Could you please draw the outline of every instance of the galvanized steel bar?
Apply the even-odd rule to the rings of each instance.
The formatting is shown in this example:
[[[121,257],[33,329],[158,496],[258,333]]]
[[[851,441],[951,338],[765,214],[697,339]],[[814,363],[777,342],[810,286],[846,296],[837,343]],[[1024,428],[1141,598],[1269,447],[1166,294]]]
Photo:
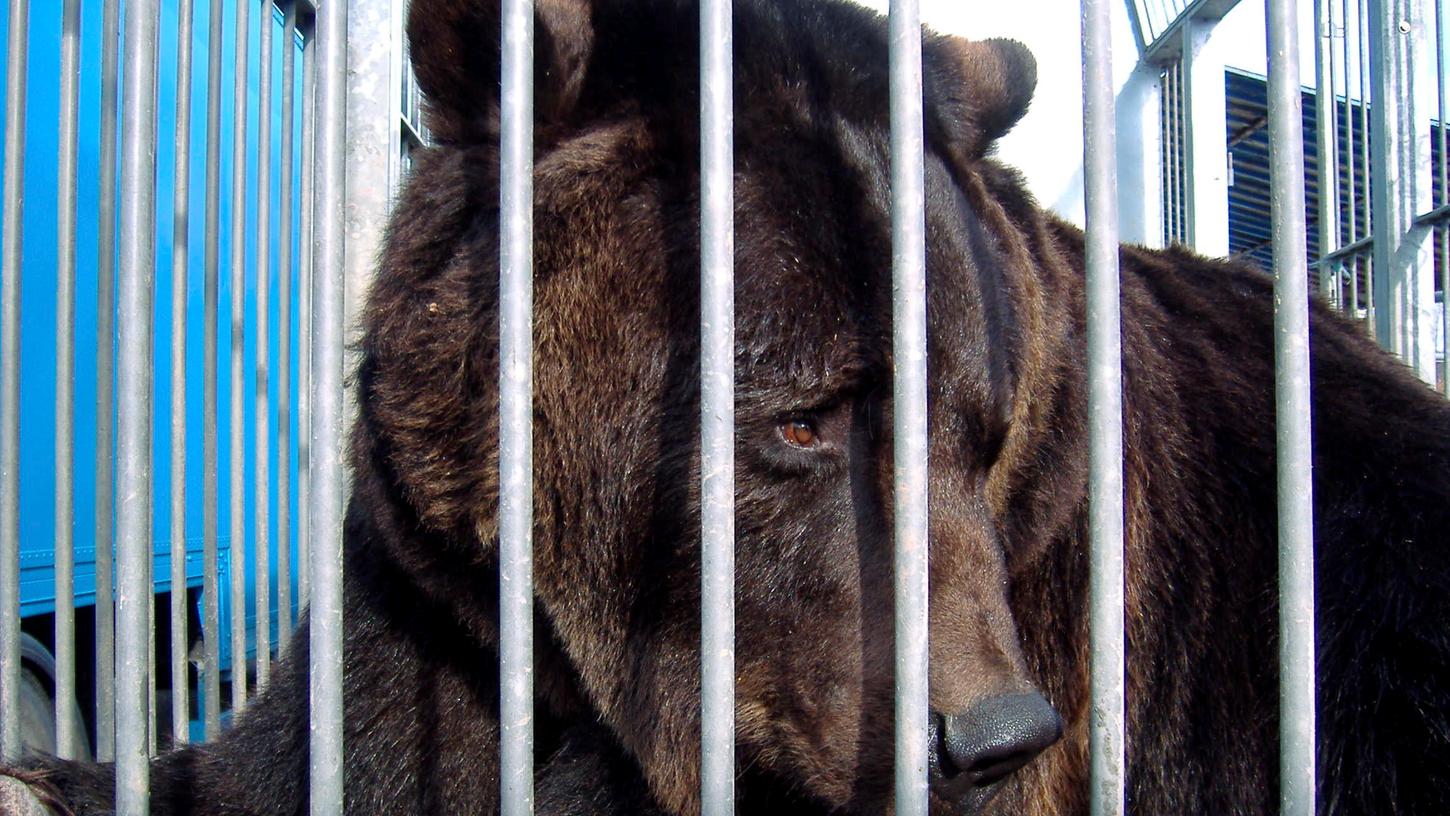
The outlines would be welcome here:
[[[1334,126],[1337,122],[1338,67],[1335,60],[1333,0],[1316,0],[1317,47],[1316,52],[1316,136],[1319,160],[1317,164],[1317,183],[1319,192],[1318,229],[1319,253],[1321,257],[1334,248],[1339,236],[1337,169],[1339,164],[1337,137]],[[1330,264],[1318,264],[1317,269],[1321,294],[1331,302],[1337,301],[1337,266]]]
[[[295,119],[296,3],[291,2],[286,5],[283,33],[278,256],[278,310],[277,493],[277,573],[279,650],[286,647],[293,630],[291,582],[291,468],[292,454],[291,417],[291,286],[293,242],[293,217],[295,202],[293,194],[294,128]]]
[[[4,163],[3,223],[0,227],[0,362],[0,568],[0,685],[0,712],[19,712],[20,654],[19,579],[19,456],[20,294],[25,115],[26,107],[26,72],[28,53],[28,0],[11,0],[9,7],[9,40],[7,44],[7,76]],[[17,760],[21,751],[20,716],[6,716],[0,719],[0,763]]]
[[[208,741],[220,733],[221,693],[220,689],[219,554],[218,427],[219,305],[219,259],[221,161],[221,99],[223,16],[223,0],[212,0],[209,9],[206,166],[204,228],[203,397],[203,632],[205,655],[203,696],[205,736]]]
[[[317,75],[316,25],[314,17],[309,23],[303,42],[303,68],[301,118],[301,167],[299,215],[298,329],[298,419],[299,437],[297,441],[298,483],[298,521],[297,590],[299,611],[307,607],[310,597],[311,471],[312,379],[312,290],[314,278],[313,245],[314,236],[313,223],[316,183],[315,143],[316,139]]]
[[[894,484],[895,700],[895,813],[899,816],[925,816],[928,811],[928,633],[927,629],[928,523],[927,348],[924,150],[920,14],[918,0],[892,0],[888,14],[890,75],[894,390],[893,395]]]
[[[117,530],[118,535],[116,807],[118,816],[146,816],[149,812],[149,735],[152,717],[148,699],[151,663],[152,566],[151,527],[152,497],[151,462],[152,420],[154,268],[156,160],[156,76],[159,0],[133,0],[125,14],[118,284],[119,301]]]
[[[62,12],[62,38],[58,140],[56,251],[55,455],[54,517],[55,569],[55,610],[54,625],[56,754],[65,759],[76,759],[83,747],[74,739],[81,725],[76,719],[76,662],[74,580],[74,440],[76,265],[80,57],[80,0],[65,0]]]
[[[1358,35],[1355,39],[1358,51],[1357,55],[1360,68],[1360,104],[1358,114],[1358,129],[1361,135],[1359,143],[1359,166],[1362,170],[1364,178],[1363,187],[1368,188],[1372,177],[1370,154],[1370,103],[1374,94],[1371,89],[1368,44],[1370,33],[1366,0],[1357,0],[1357,21]],[[1366,313],[1366,325],[1372,338],[1377,336],[1377,305],[1374,288],[1374,257],[1371,253],[1362,259],[1363,269],[1364,302]],[[1371,238],[1376,227],[1373,219],[1372,196],[1366,192],[1362,196],[1363,202],[1359,218],[1361,226],[1360,235]]]
[[[170,420],[170,639],[171,731],[173,744],[180,745],[189,742],[190,691],[187,662],[187,638],[186,543],[187,344],[190,243],[190,131],[192,123],[191,101],[193,53],[194,5],[190,0],[183,0],[178,9],[176,89],[176,112],[174,136],[175,171],[173,181]]]
[[[1355,139],[1355,121],[1349,74],[1350,58],[1348,7],[1348,0],[1338,0],[1342,3],[1343,27],[1342,57],[1345,77],[1345,104],[1344,122],[1346,137],[1343,165],[1348,198],[1346,210],[1347,234],[1344,240],[1352,244],[1360,241],[1360,226],[1358,197],[1357,154]],[[1350,287],[1349,300],[1351,316],[1357,319],[1359,304],[1359,260],[1350,257]],[[1364,83],[1361,79],[1359,85],[1362,108],[1366,100]]]
[[[1415,222],[1418,215],[1433,208],[1429,132],[1425,127],[1428,112],[1429,64],[1422,0],[1373,0],[1370,4],[1371,72],[1374,103],[1371,109],[1372,178],[1370,187],[1374,213],[1376,285],[1375,297],[1378,340],[1413,368],[1421,379],[1433,384],[1435,376],[1433,285],[1433,256],[1429,229]]]
[[[310,808],[313,816],[332,816],[341,813],[343,802],[343,582],[342,543],[344,479],[343,460],[343,393],[346,154],[346,103],[348,3],[328,2],[318,12],[317,34],[321,61],[317,67],[316,160],[319,181],[315,203],[315,272],[313,276],[314,386],[312,427],[311,566],[312,581],[309,626],[311,738],[310,747]]]
[[[1447,137],[1447,111],[1445,41],[1445,11],[1443,1],[1435,3],[1435,48],[1437,123],[1436,131],[1439,161],[1436,169],[1440,183],[1440,198],[1435,203],[1442,209],[1450,208],[1450,151],[1450,141]],[[1450,395],[1450,230],[1443,223],[1436,228],[1442,306],[1441,323],[1442,350],[1440,376],[1442,392]]]
[[[1090,678],[1090,812],[1095,816],[1119,816],[1125,809],[1126,756],[1125,751],[1124,512],[1120,293],[1116,174],[1115,109],[1111,67],[1110,0],[1082,0],[1082,54],[1084,93],[1084,170],[1086,217],[1086,288],[1089,442],[1089,624],[1091,657]]]
[[[234,714],[243,712],[247,701],[246,576],[247,570],[247,550],[245,534],[244,368],[247,198],[247,143],[249,99],[247,76],[249,63],[248,42],[248,11],[253,0],[235,1],[233,117],[230,286],[229,473],[229,568],[231,603],[231,701]]]
[[[499,396],[500,686],[500,721],[501,813],[505,816],[527,816],[533,813],[533,716],[532,439],[532,182],[534,17],[532,0],[509,0],[503,4],[500,160],[500,371]]]
[[[1281,813],[1285,816],[1312,816],[1315,812],[1315,650],[1310,408],[1310,365],[1302,115],[1296,6],[1295,0],[1268,0],[1268,97],[1271,175],[1271,208],[1275,286],[1275,344],[1280,620],[1280,749]]]
[[[96,733],[96,758],[101,761],[113,760],[115,747],[115,607],[113,571],[114,525],[114,442],[115,308],[116,196],[120,22],[120,4],[112,2],[103,5],[101,114],[100,121],[97,286],[98,293],[96,379],[95,523]]]
[[[254,433],[254,588],[257,691],[264,689],[270,678],[271,567],[270,562],[270,485],[271,411],[269,402],[269,340],[271,253],[271,208],[273,23],[272,0],[263,0],[259,24],[259,59],[256,212],[255,384]]]
[[[701,488],[701,795],[703,816],[729,816],[734,813],[735,678],[734,553],[734,323],[733,262],[734,258],[732,0],[709,0],[700,4],[701,162]]]

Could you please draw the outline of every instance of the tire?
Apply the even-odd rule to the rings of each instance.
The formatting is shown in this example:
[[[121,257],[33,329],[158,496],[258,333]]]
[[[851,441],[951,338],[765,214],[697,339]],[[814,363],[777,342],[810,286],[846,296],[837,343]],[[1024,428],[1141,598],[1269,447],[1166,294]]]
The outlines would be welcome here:
[[[40,753],[55,755],[58,743],[55,716],[55,665],[53,656],[43,644],[26,634],[21,635],[22,666],[20,688],[20,706],[21,740],[24,753]],[[76,702],[71,699],[72,742],[77,748],[77,759],[88,760],[92,755],[85,725]]]

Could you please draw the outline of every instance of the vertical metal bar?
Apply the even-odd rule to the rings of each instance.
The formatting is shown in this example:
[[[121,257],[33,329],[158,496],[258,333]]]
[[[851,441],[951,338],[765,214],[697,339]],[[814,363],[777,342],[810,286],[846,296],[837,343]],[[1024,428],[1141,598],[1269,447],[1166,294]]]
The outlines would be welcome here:
[[[1317,180],[1319,194],[1318,207],[1318,223],[1319,259],[1315,259],[1321,294],[1327,300],[1334,301],[1337,290],[1337,265],[1318,262],[1333,250],[1338,236],[1338,198],[1336,185],[1338,161],[1337,136],[1334,127],[1337,122],[1337,97],[1338,75],[1335,62],[1333,0],[1316,0],[1317,47],[1316,52],[1316,135],[1318,151]]]
[[[1372,220],[1371,196],[1368,192],[1373,174],[1370,158],[1370,103],[1373,95],[1371,91],[1368,45],[1370,27],[1368,17],[1366,0],[1357,0],[1357,33],[1356,44],[1360,78],[1360,104],[1358,113],[1359,151],[1359,167],[1363,180],[1360,186],[1364,190],[1359,217],[1361,237],[1371,235],[1376,226]],[[1364,268],[1364,302],[1366,309],[1366,324],[1372,337],[1377,336],[1377,306],[1374,294],[1374,259],[1371,252],[1361,257]]]
[[[1350,41],[1347,0],[1343,0],[1344,34],[1342,46],[1345,74],[1345,156],[1343,164],[1348,197],[1347,212],[1348,233],[1344,243],[1351,243],[1359,239],[1360,223],[1359,219],[1357,155],[1355,136],[1354,106],[1350,89],[1349,72]],[[1359,258],[1350,258],[1351,278],[1350,307],[1352,316],[1358,320],[1359,299]],[[1366,87],[1361,79],[1359,86],[1361,110],[1367,99]],[[1360,21],[1356,17],[1356,31]]]
[[[314,276],[313,220],[316,188],[316,163],[317,55],[316,22],[314,18],[308,28],[303,44],[303,94],[301,134],[301,177],[300,181],[298,298],[299,316],[298,347],[298,529],[298,612],[307,606],[310,598],[312,469],[311,463],[313,310],[311,305]]]
[[[209,19],[204,237],[203,394],[203,633],[205,649],[204,706],[205,737],[209,740],[220,733],[220,650],[219,595],[218,394],[219,264],[221,145],[221,98],[223,15],[223,0],[210,0]]]
[[[240,713],[246,708],[247,686],[246,593],[247,551],[245,536],[244,365],[246,258],[248,87],[248,10],[253,0],[239,0],[235,4],[232,170],[231,254],[230,263],[230,324],[229,498],[230,578],[231,600],[231,700],[234,713]]]
[[[114,475],[115,254],[116,250],[116,195],[120,19],[120,3],[105,3],[103,9],[102,74],[99,168],[99,206],[97,274],[98,306],[97,313],[95,498],[96,758],[101,761],[113,760],[115,739],[115,605],[113,571]]]
[[[1450,155],[1447,151],[1447,110],[1444,9],[1443,2],[1435,0],[1435,46],[1438,162],[1435,167],[1440,184],[1440,197],[1435,203],[1440,206],[1450,200]],[[1438,242],[1440,282],[1442,309],[1441,320],[1442,356],[1440,362],[1441,388],[1444,393],[1450,394],[1450,229],[1443,223],[1435,229]]]
[[[189,742],[189,687],[187,667],[186,519],[187,367],[187,307],[190,251],[190,133],[192,121],[191,101],[193,53],[194,9],[191,0],[183,0],[178,7],[176,113],[174,139],[175,172],[173,183],[171,326],[170,507],[170,669],[173,745]]]
[[[1287,816],[1312,816],[1315,812],[1315,657],[1310,410],[1308,287],[1304,271],[1306,264],[1303,134],[1296,7],[1294,0],[1268,0],[1269,119],[1271,168],[1271,207],[1275,285],[1275,353],[1278,468],[1280,627],[1280,726],[1281,812]]]
[[[0,252],[0,356],[0,460],[0,566],[4,567],[0,582],[0,712],[19,711],[20,655],[19,581],[19,453],[20,293],[26,81],[28,42],[28,0],[11,0],[9,7],[9,40],[7,44],[7,76],[3,206],[3,248]],[[0,763],[17,760],[21,750],[20,718],[16,716],[0,717]]]
[[[500,189],[501,218],[500,271],[500,507],[500,720],[501,811],[504,816],[527,816],[533,813],[532,530],[532,276],[533,4],[528,0],[507,0],[502,9],[502,111]]]
[[[1375,102],[1372,109],[1373,173],[1371,189],[1374,212],[1377,334],[1380,342],[1396,354],[1426,382],[1433,383],[1435,375],[1433,336],[1433,253],[1430,230],[1416,220],[1419,215],[1432,209],[1430,151],[1430,134],[1424,126],[1429,104],[1429,65],[1422,0],[1372,0],[1371,5],[1371,72]]]
[[[81,21],[79,0],[65,0],[62,15],[62,46],[60,84],[60,117],[58,130],[56,315],[55,476],[54,505],[55,529],[55,714],[58,757],[76,759],[82,746],[74,739],[80,725],[75,719],[76,675],[74,577],[74,418],[78,126]]]
[[[297,10],[295,0],[286,5],[283,33],[282,94],[278,256],[278,357],[277,452],[277,572],[279,648],[285,648],[293,630],[291,583],[291,552],[290,501],[292,448],[291,425],[291,289],[294,203],[293,188],[295,70]]]
[[[255,579],[256,653],[257,691],[265,688],[270,678],[270,617],[271,603],[270,580],[270,473],[269,464],[271,417],[269,398],[269,330],[271,251],[271,190],[272,132],[271,109],[273,53],[273,31],[272,0],[263,0],[259,24],[259,53],[256,242],[256,350],[254,468]]]
[[[1086,208],[1086,298],[1089,386],[1090,647],[1091,651],[1090,812],[1095,816],[1117,816],[1125,811],[1125,689],[1123,465],[1121,351],[1116,172],[1115,101],[1112,84],[1109,0],[1083,0],[1084,158]]]
[[[343,392],[346,153],[346,103],[348,3],[331,1],[318,10],[318,34],[322,62],[317,67],[316,151],[319,179],[315,207],[314,341],[314,413],[312,420],[311,599],[309,615],[311,730],[310,775],[310,806],[313,816],[340,814],[343,802],[343,655],[342,632],[343,596],[342,574],[343,447]]]
[[[159,9],[157,0],[132,0],[125,16],[120,230],[118,277],[120,314],[118,434],[118,607],[116,802],[118,816],[146,816],[149,812],[148,737],[151,723],[148,696],[151,653],[149,647],[152,603],[151,478],[154,270],[156,152],[156,73]]]
[[[927,590],[928,559],[927,410],[926,350],[925,187],[920,14],[918,0],[891,0],[888,17],[890,77],[893,288],[894,417],[893,422],[894,457],[895,723],[895,813],[899,816],[926,816],[930,804],[927,781],[928,675]]]
[[[732,1],[712,0],[700,5],[701,62],[700,67],[701,99],[701,513],[702,535],[701,595],[701,795],[703,816],[729,816],[734,813],[735,676],[734,563],[734,324],[733,263],[734,259]]]

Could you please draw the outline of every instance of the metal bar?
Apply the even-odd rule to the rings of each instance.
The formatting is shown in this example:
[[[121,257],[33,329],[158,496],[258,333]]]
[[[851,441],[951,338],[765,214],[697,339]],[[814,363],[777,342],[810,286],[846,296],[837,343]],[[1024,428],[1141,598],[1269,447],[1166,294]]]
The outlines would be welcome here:
[[[317,90],[317,54],[314,18],[303,41],[303,96],[301,132],[301,177],[300,182],[298,299],[299,315],[298,346],[298,419],[299,437],[297,441],[298,481],[298,605],[300,610],[308,605],[310,597],[311,484],[312,366],[312,329],[313,323],[312,290],[314,278],[313,217],[315,202],[316,161],[315,157]]]
[[[292,455],[291,418],[291,288],[294,202],[293,187],[295,78],[297,9],[294,2],[286,6],[283,30],[282,90],[278,256],[278,325],[277,478],[277,573],[279,649],[285,648],[291,637],[293,627],[291,581],[291,469]]]
[[[318,11],[318,35],[322,61],[317,70],[316,157],[320,180],[315,203],[315,273],[313,277],[314,384],[311,461],[312,470],[311,549],[312,602],[309,608],[311,730],[310,759],[310,808],[313,816],[340,814],[343,803],[343,648],[342,639],[343,583],[342,542],[344,473],[343,466],[343,393],[346,154],[346,104],[348,3],[332,1]]]
[[[1316,135],[1318,151],[1317,180],[1319,193],[1317,225],[1320,257],[1329,252],[1338,239],[1338,191],[1335,183],[1338,164],[1337,135],[1333,129],[1337,119],[1337,94],[1338,76],[1335,65],[1333,0],[1315,0],[1317,33],[1315,69],[1316,73]],[[1329,301],[1336,301],[1338,275],[1335,268],[1320,263],[1317,270],[1321,294]]]
[[[20,655],[19,579],[19,455],[20,293],[25,117],[28,44],[28,0],[11,0],[9,7],[9,40],[7,44],[7,73],[3,208],[3,247],[0,251],[0,352],[0,446],[0,566],[4,567],[0,582],[0,712],[19,711]],[[18,760],[22,748],[19,716],[0,717],[0,763]]]
[[[135,0],[128,4],[125,19],[121,187],[118,280],[120,314],[119,330],[117,474],[118,586],[116,803],[118,816],[146,816],[149,812],[149,735],[152,720],[148,703],[152,598],[151,474],[154,272],[156,157],[156,73],[159,8],[157,0]]]
[[[103,7],[102,78],[99,164],[99,204],[97,282],[98,294],[96,380],[95,522],[96,732],[96,757],[100,762],[114,759],[115,731],[115,605],[113,571],[114,475],[115,278],[117,153],[120,17],[119,3],[106,3]]]
[[[190,185],[190,145],[194,15],[193,3],[184,1],[178,7],[176,113],[174,137],[175,173],[173,183],[171,337],[170,494],[170,626],[171,733],[173,744],[180,745],[189,742],[189,713],[190,702],[187,663],[186,521],[187,364],[187,306],[189,273]]]
[[[1343,246],[1319,259],[1317,264],[1323,266],[1360,255],[1372,248],[1374,240],[1372,236],[1366,236]]]
[[[232,188],[230,282],[230,407],[228,419],[229,431],[229,511],[231,618],[231,698],[233,713],[238,715],[246,708],[247,694],[246,587],[247,553],[245,534],[244,368],[246,252],[248,86],[248,10],[252,0],[241,0],[235,3],[232,170]]]
[[[499,453],[500,483],[499,526],[500,556],[500,720],[501,813],[505,816],[527,816],[533,813],[533,702],[532,454],[532,271],[533,9],[530,0],[510,0],[503,5],[500,161],[500,434]]]
[[[222,0],[211,0],[209,15],[206,170],[204,228],[203,435],[203,631],[205,654],[203,703],[206,740],[220,734],[220,646],[219,599],[218,394],[219,265],[221,146],[221,99],[223,12]]]
[[[1341,24],[1344,30],[1343,54],[1344,64],[1344,151],[1344,185],[1347,189],[1348,203],[1346,209],[1347,235],[1344,241],[1359,243],[1359,203],[1356,189],[1359,183],[1354,166],[1356,151],[1354,147],[1354,102],[1350,92],[1350,20],[1347,0],[1341,0],[1340,9]],[[1359,319],[1359,260],[1350,263],[1350,315]],[[1364,84],[1360,82],[1360,104],[1364,99]]]
[[[1371,4],[1371,66],[1375,103],[1372,109],[1373,174],[1371,190],[1374,211],[1376,286],[1378,340],[1410,366],[1422,380],[1433,384],[1435,377],[1433,286],[1433,255],[1430,230],[1415,223],[1418,214],[1433,208],[1430,134],[1424,126],[1428,111],[1429,64],[1421,0],[1375,0]]]
[[[82,748],[75,739],[80,723],[75,719],[76,671],[74,582],[74,443],[76,260],[78,161],[78,125],[81,27],[80,0],[65,0],[62,15],[62,45],[60,83],[60,117],[58,126],[56,319],[55,470],[54,508],[55,526],[55,617],[54,622],[56,754],[64,759],[76,759]]]
[[[1360,101],[1358,121],[1358,130],[1361,135],[1359,145],[1359,166],[1362,170],[1364,178],[1363,187],[1368,188],[1371,179],[1369,105],[1371,99],[1369,62],[1366,54],[1369,35],[1369,25],[1366,12],[1366,0],[1357,0],[1357,22],[1358,36],[1356,40],[1360,73]],[[1376,336],[1376,303],[1374,295],[1374,261],[1372,257],[1363,259],[1364,271],[1364,301],[1366,309],[1366,324],[1372,337]],[[1369,194],[1364,194],[1360,218],[1363,235],[1372,235],[1375,227],[1373,221]]]
[[[1083,0],[1084,158],[1086,217],[1086,305],[1088,344],[1089,398],[1090,646],[1091,651],[1090,812],[1095,816],[1117,816],[1125,811],[1125,690],[1123,465],[1121,347],[1116,171],[1115,102],[1112,83],[1110,0]]]
[[[1450,202],[1436,207],[1415,217],[1414,222],[1417,226],[1430,227],[1437,226],[1450,220]],[[1437,168],[1437,172],[1442,172],[1444,171]]]
[[[928,727],[928,522],[927,349],[924,148],[920,14],[918,0],[891,0],[888,22],[890,75],[894,388],[893,395],[894,485],[895,699],[895,813],[899,816],[926,816],[929,806],[927,769]]]
[[[701,62],[700,67],[701,99],[701,496],[702,554],[701,579],[701,792],[703,816],[729,816],[734,813],[735,676],[734,553],[734,321],[733,266],[734,259],[732,1],[712,0],[700,5]]]
[[[1312,816],[1315,812],[1315,657],[1308,302],[1303,143],[1296,0],[1268,0],[1268,97],[1271,168],[1271,208],[1275,286],[1275,354],[1278,473],[1280,649],[1280,737],[1281,813],[1285,816]]]
[[[265,688],[270,678],[270,648],[271,577],[270,560],[270,470],[269,466],[271,415],[269,400],[269,326],[271,259],[271,208],[273,21],[272,10],[273,0],[263,0],[259,24],[259,57],[256,210],[255,392],[254,491],[255,586],[254,590],[256,625],[256,679],[258,692]]]
[[[1439,161],[1436,167],[1440,184],[1439,209],[1446,209],[1446,216],[1450,218],[1450,152],[1450,141],[1447,137],[1446,116],[1447,112],[1444,5],[1440,0],[1434,2],[1437,125],[1436,131]],[[1450,338],[1450,298],[1450,232],[1442,224],[1437,232],[1442,310],[1440,327],[1442,342],[1440,365],[1441,390],[1450,396]]]
[[[1439,122],[1435,130],[1440,150],[1440,164],[1435,168],[1440,174],[1440,209],[1447,209],[1446,215],[1450,218],[1450,151],[1450,143],[1446,131],[1446,18],[1444,14],[1444,4],[1437,0],[1435,4],[1435,116]],[[1440,252],[1440,389],[1450,395],[1450,231],[1440,224],[1440,229],[1436,230]]]

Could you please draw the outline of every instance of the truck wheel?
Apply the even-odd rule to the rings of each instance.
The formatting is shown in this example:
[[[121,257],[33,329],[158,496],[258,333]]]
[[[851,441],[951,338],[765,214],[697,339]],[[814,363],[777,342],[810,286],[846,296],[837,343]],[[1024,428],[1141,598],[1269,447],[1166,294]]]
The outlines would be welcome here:
[[[26,634],[21,635],[22,666],[20,688],[20,710],[21,740],[24,753],[41,753],[55,755],[58,744],[55,717],[54,683],[55,667],[53,656],[43,644]],[[76,759],[88,760],[91,754],[87,732],[77,704],[71,699],[72,721],[74,725],[72,743],[77,747]]]

